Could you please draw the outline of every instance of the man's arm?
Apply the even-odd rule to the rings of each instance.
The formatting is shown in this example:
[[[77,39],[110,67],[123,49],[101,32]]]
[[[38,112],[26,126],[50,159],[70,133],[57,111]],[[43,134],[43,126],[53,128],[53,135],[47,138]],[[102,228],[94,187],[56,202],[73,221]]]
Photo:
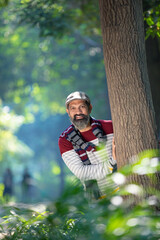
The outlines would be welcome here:
[[[70,170],[75,176],[81,180],[85,180],[83,181],[94,179],[101,179],[105,177],[106,175],[111,173],[111,171],[108,167],[108,163],[105,161],[106,162],[101,162],[97,164],[85,165],[83,163],[79,156],[73,149],[62,154],[62,157],[65,163]]]
[[[62,158],[67,166],[74,175],[78,178],[83,181],[94,179],[101,179],[106,177],[106,175],[111,173],[112,172],[111,165],[115,164],[116,163],[112,163],[111,156],[112,158],[112,140],[113,136],[111,133],[109,136],[108,134],[108,139],[106,149],[97,152],[88,152],[90,161],[91,161],[91,165],[84,165],[80,157],[75,151],[70,141],[69,141],[64,137],[63,136],[59,138],[59,146]],[[106,151],[107,149],[107,154],[106,156]],[[104,151],[104,153],[101,152]]]

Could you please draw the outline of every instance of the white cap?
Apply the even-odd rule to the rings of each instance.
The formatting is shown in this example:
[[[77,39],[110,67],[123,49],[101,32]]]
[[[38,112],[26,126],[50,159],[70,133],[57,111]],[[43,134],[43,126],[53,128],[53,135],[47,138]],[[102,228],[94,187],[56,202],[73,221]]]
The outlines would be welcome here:
[[[67,107],[70,102],[74,100],[84,100],[88,102],[90,105],[90,100],[88,96],[83,92],[79,91],[75,91],[77,92],[74,92],[69,95],[67,96],[69,97],[67,97],[65,102],[66,106]]]

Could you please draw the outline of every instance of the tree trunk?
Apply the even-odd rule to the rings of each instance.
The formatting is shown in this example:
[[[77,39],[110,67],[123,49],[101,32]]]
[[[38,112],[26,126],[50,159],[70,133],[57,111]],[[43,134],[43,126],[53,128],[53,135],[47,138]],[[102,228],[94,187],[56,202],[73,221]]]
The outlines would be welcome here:
[[[142,4],[142,0],[99,0],[100,11],[103,41],[103,46],[105,67],[107,78],[108,89],[114,130],[118,168],[119,168],[130,162],[131,157],[147,149],[154,149],[158,147],[158,143],[157,136],[155,118],[147,70],[144,35],[143,17]],[[141,177],[138,175],[136,180],[134,176],[134,181],[143,182],[143,180],[137,179]]]
[[[159,139],[160,139],[160,93],[159,95],[160,87],[160,38],[159,40],[156,36],[155,38],[149,37],[146,41],[146,53],[147,59],[148,71],[151,88],[151,90],[153,98],[153,103],[155,111],[156,121]]]

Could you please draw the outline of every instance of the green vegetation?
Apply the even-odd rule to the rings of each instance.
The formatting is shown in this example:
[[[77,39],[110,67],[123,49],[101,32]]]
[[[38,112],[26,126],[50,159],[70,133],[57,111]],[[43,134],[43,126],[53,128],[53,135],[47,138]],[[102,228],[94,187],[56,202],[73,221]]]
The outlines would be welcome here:
[[[159,39],[160,37],[160,14],[159,16],[160,8],[160,4],[159,0],[155,0],[153,1],[144,1],[144,20],[146,24],[146,39],[150,36],[155,37],[156,35]]]
[[[58,239],[83,239],[92,240],[97,239],[104,240],[102,239],[122,240],[126,239],[139,240],[158,240],[160,228],[159,221],[160,213],[156,211],[159,203],[159,194],[152,188],[149,193],[145,193],[141,187],[133,184],[131,185],[126,182],[126,178],[129,174],[145,174],[150,177],[153,177],[155,173],[160,170],[159,159],[159,152],[152,150],[140,154],[138,161],[129,166],[126,166],[117,173],[113,174],[112,178],[117,183],[119,183],[120,189],[116,194],[110,195],[105,199],[96,202],[92,201],[89,201],[84,197],[82,189],[78,182],[72,183],[57,201],[47,206],[46,211],[40,212],[24,208],[10,207],[4,207],[2,216],[4,220],[1,224],[1,232],[5,232],[8,234],[2,238],[4,239],[16,239],[42,239],[47,240]],[[135,205],[134,203],[135,199],[139,199]],[[137,169],[144,169],[139,173]]]

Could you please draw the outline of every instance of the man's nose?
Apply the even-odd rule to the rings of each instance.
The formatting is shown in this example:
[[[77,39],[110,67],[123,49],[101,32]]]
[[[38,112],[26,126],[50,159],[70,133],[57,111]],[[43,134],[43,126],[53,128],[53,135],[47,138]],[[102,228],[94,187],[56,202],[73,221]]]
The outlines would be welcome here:
[[[79,106],[77,109],[77,114],[81,114],[82,112],[82,110]]]

